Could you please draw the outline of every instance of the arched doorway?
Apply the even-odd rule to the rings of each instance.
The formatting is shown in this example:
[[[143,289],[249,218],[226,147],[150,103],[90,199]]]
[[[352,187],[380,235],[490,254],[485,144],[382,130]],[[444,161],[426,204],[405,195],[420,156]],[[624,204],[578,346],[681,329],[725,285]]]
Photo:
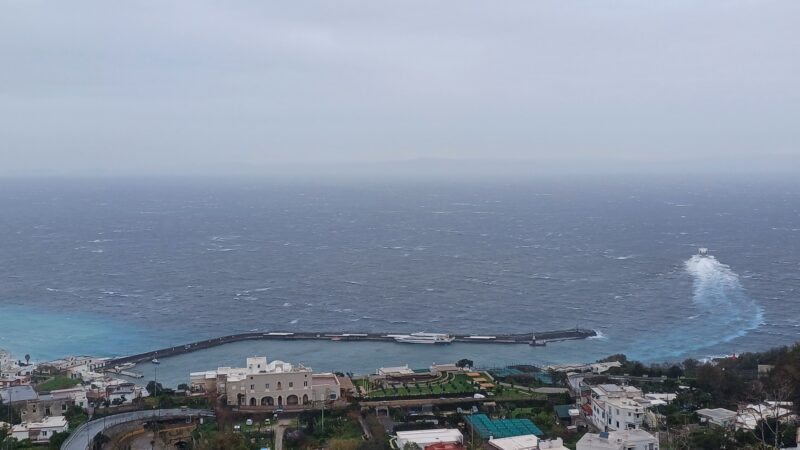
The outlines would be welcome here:
[[[255,397],[251,397],[249,403],[250,406],[255,406],[257,405],[257,401]]]
[[[278,406],[281,407],[283,406],[283,398],[284,397],[280,396],[278,398]]]
[[[261,399],[261,406],[270,406],[274,405],[274,399],[270,396],[266,396]]]
[[[303,405],[307,405],[309,402],[308,396],[309,395],[305,394],[303,396]]]
[[[243,405],[245,402],[245,395],[240,393],[240,394],[237,395],[237,404],[239,405]]]
[[[299,400],[297,395],[292,394],[287,397],[287,405],[297,405],[299,404]]]

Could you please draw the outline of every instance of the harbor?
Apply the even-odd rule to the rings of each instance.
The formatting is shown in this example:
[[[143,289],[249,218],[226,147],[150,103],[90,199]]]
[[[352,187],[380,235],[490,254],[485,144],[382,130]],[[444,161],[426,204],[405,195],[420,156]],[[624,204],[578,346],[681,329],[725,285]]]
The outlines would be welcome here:
[[[478,335],[434,333],[368,333],[346,332],[253,332],[228,335],[160,349],[114,358],[107,362],[112,366],[120,366],[190,353],[236,342],[265,340],[292,341],[364,342],[377,342],[396,343],[404,345],[439,345],[451,343],[494,344],[518,344],[536,346],[543,346],[550,342],[586,339],[598,335],[594,330],[575,328],[573,329],[536,332],[516,334]]]

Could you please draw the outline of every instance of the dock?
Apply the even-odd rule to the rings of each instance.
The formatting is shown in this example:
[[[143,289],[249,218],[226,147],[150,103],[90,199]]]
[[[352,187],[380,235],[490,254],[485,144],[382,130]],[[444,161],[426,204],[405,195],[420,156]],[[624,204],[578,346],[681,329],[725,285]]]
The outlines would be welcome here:
[[[136,363],[188,353],[236,342],[255,340],[290,340],[299,341],[303,340],[345,342],[386,342],[397,343],[395,337],[402,332],[384,333],[340,332],[297,332],[276,331],[272,332],[254,332],[234,334],[136,354],[113,358],[106,363],[112,367],[128,363]],[[569,340],[584,339],[598,335],[594,330],[576,328],[572,329],[515,334],[478,335],[452,334],[453,342],[464,343],[501,344],[519,344],[540,346],[548,343]],[[401,344],[396,345],[421,345],[419,344]]]

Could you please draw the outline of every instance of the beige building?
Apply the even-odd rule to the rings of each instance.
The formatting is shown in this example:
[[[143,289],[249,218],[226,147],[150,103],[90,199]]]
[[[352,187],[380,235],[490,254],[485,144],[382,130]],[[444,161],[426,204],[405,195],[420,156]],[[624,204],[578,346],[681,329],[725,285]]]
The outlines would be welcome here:
[[[296,366],[279,360],[268,362],[266,357],[247,357],[247,367],[241,368],[221,367],[214,371],[198,372],[190,374],[190,385],[193,392],[216,392],[225,394],[229,405],[272,408],[294,407],[299,408],[316,402],[337,400],[340,395],[340,383],[336,375],[328,373],[314,374],[312,369],[301,365]]]

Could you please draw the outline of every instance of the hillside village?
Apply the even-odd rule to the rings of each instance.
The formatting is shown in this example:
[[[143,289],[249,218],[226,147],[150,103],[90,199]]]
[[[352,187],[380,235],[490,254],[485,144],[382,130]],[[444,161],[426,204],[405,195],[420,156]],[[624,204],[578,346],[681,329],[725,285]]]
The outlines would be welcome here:
[[[320,373],[305,365],[260,357],[247,358],[241,367],[220,367],[187,374],[186,382],[171,388],[149,380],[132,382],[119,374],[126,371],[108,359],[80,355],[37,364],[0,351],[0,449],[58,448],[73,449],[137,448],[143,442],[154,449],[218,449],[449,450],[569,450],[610,450],[798,448],[797,409],[800,393],[800,345],[756,354],[737,355],[706,362],[687,360],[679,364],[646,366],[618,354],[590,364],[564,364],[539,367],[528,365],[479,369],[467,360],[415,369],[406,365],[377,368],[373,374]]]

